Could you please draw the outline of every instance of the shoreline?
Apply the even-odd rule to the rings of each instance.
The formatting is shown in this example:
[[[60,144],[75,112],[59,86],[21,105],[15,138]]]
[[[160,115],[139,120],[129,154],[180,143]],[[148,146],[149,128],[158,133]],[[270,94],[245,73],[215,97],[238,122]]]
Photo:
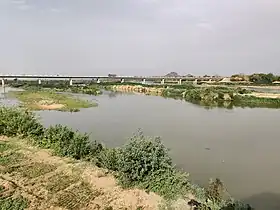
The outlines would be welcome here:
[[[1,136],[17,137],[17,135],[21,135],[23,139],[28,138],[30,144],[42,149],[48,149],[58,156],[71,158],[76,161],[84,161],[110,171],[118,181],[119,185],[127,189],[131,189],[136,188],[156,193],[172,203],[177,204],[178,198],[186,208],[191,198],[201,207],[211,207],[212,210],[218,210],[229,205],[242,205],[234,203],[230,200],[223,200],[223,183],[217,179],[211,182],[207,188],[199,187],[190,183],[188,179],[188,174],[175,169],[166,149],[160,140],[144,136],[140,133],[132,137],[129,143],[119,148],[107,148],[103,145],[99,143],[88,144],[89,139],[87,135],[73,131],[65,126],[57,125],[45,128],[37,121],[33,113],[24,111],[18,108],[12,108],[4,107],[0,110],[0,114],[5,117],[1,122],[8,126],[0,134]],[[156,164],[143,174],[139,173],[138,168],[139,164],[143,170],[151,164]],[[14,116],[18,119],[24,119],[25,123],[17,123],[13,120]],[[152,151],[156,151],[161,152],[155,156]],[[82,147],[76,148],[77,141],[79,145],[83,145]],[[145,164],[141,161],[138,160],[145,158]],[[249,209],[245,205],[242,209]],[[13,127],[8,125],[13,122]],[[186,196],[191,197],[188,201]],[[21,143],[20,138],[17,143]],[[138,174],[135,178],[134,174]],[[28,121],[28,126],[25,125]]]
[[[280,94],[274,93],[261,93],[253,91],[248,90],[244,88],[239,87],[231,88],[233,87],[215,86],[199,86],[201,87],[193,86],[182,86],[174,87],[176,86],[159,87],[136,85],[125,85],[117,84],[119,85],[114,85],[104,86],[113,91],[128,92],[136,92],[141,93],[147,95],[153,95],[171,98],[178,99],[182,99],[192,103],[207,107],[216,107],[232,109],[234,107],[264,108],[269,108],[280,109]]]

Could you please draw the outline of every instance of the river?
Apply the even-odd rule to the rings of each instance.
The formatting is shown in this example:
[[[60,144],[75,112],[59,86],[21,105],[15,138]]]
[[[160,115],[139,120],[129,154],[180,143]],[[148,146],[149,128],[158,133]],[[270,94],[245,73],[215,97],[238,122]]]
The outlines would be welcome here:
[[[171,149],[170,153],[177,167],[181,168],[190,173],[192,181],[203,185],[207,183],[209,178],[219,178],[223,180],[228,190],[232,196],[254,205],[258,209],[280,210],[280,140],[279,135],[280,127],[280,111],[275,109],[251,109],[235,108],[231,110],[218,108],[208,109],[180,100],[167,99],[156,96],[147,96],[136,94],[124,94],[106,93],[100,96],[79,95],[90,100],[96,100],[100,106],[94,108],[84,109],[76,113],[71,113],[51,111],[38,111],[42,121],[46,126],[59,123],[70,126],[81,131],[91,133],[91,138],[102,142],[111,147],[120,146],[129,140],[127,139],[140,128],[145,135],[162,137],[164,144]]]

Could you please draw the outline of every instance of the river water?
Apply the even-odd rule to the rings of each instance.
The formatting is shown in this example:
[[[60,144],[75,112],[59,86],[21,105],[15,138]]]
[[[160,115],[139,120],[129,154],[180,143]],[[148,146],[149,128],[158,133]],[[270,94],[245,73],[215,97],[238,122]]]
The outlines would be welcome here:
[[[91,133],[91,138],[103,142],[108,146],[113,147],[123,145],[140,127],[146,136],[161,136],[165,145],[171,149],[170,153],[177,166],[189,172],[193,181],[203,185],[207,183],[209,178],[220,178],[225,182],[227,189],[232,196],[254,205],[258,209],[280,210],[280,111],[275,109],[249,109],[235,108],[231,110],[216,108],[211,110],[183,101],[163,98],[156,96],[147,96],[136,94],[126,94],[106,93],[100,96],[79,95],[90,100],[96,100],[100,106],[94,108],[84,109],[76,113],[49,111],[38,111],[42,121],[46,126],[59,123],[70,126],[81,131]]]

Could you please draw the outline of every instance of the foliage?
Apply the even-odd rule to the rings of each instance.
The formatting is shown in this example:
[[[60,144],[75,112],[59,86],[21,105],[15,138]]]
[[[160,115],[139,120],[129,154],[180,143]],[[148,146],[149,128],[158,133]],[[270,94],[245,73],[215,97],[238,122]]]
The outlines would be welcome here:
[[[119,172],[123,173],[127,180],[133,182],[139,182],[143,181],[146,177],[159,170],[167,170],[172,168],[172,163],[171,159],[168,154],[168,151],[161,142],[159,138],[156,138],[155,140],[145,137],[140,131],[139,134],[133,136],[129,142],[122,149],[122,151],[118,159],[118,164]]]
[[[167,170],[159,170],[153,173],[146,177],[145,178],[142,182],[138,183],[138,187],[145,189],[149,191],[155,192],[163,196],[168,199],[175,199],[186,194],[189,191],[191,183],[188,179],[188,175],[184,172],[179,171],[174,168],[171,168]]]
[[[211,200],[216,203],[220,203],[223,199],[224,190],[224,186],[220,179],[216,179],[214,180],[210,180],[208,188],[206,190],[206,194],[207,198]]]
[[[238,82],[242,82],[243,81],[248,82],[249,80],[249,76],[244,74],[235,74],[231,76],[230,81]]]
[[[279,78],[271,73],[267,74],[261,73],[259,74],[253,74],[249,76],[249,80],[254,83],[259,84],[271,84],[272,82],[277,80]]]
[[[20,197],[15,198],[9,197],[8,198],[0,197],[0,210],[23,210],[27,208],[28,206],[28,200],[20,196]]]
[[[79,159],[84,158],[90,154],[91,150],[91,149],[89,141],[89,136],[86,134],[82,134],[78,132],[73,131],[72,129],[66,126],[58,125],[54,125],[56,126],[51,126],[45,131],[44,138],[40,141],[38,142],[40,146],[47,148],[50,148],[54,150],[55,154],[62,156],[67,156],[72,157],[76,159]]]
[[[24,81],[16,80],[18,81],[13,81],[8,83],[11,87],[22,88],[26,90],[31,90],[36,91],[40,90],[40,91],[48,89],[54,89],[58,91],[65,92],[80,93],[93,95],[97,95],[101,94],[100,88],[95,84],[91,84],[85,81],[82,82],[87,84],[80,84],[82,85],[76,84],[70,86],[69,81],[63,81],[65,80],[59,81],[54,80],[52,81],[45,81],[43,80],[39,86],[38,81]]]
[[[120,184],[124,187],[131,187],[136,186],[151,191],[156,192],[167,198],[174,198],[185,193],[189,185],[189,182],[187,178],[187,174],[177,171],[172,164],[172,161],[168,153],[168,149],[164,146],[159,138],[153,139],[145,136],[140,132],[133,136],[130,140],[123,148],[116,150],[109,150],[114,158],[109,159],[112,167],[118,172],[117,177]],[[116,163],[114,160],[116,157]]]
[[[12,107],[0,107],[0,135],[10,136],[14,136],[19,135],[23,137],[30,137],[37,138],[43,135],[44,129],[43,127],[33,113],[27,110],[23,110],[18,108]]]
[[[119,170],[118,165],[118,159],[120,155],[121,151],[120,149],[116,148],[105,148],[101,150],[100,151],[97,155],[96,153],[97,162],[97,166],[104,168],[106,168],[113,171],[117,171]]]
[[[254,210],[254,208],[252,208],[249,204],[245,204],[239,201],[230,200],[226,203],[227,204],[220,209],[221,210]]]
[[[243,95],[236,95],[234,96],[233,105],[236,106],[240,107],[244,107],[257,108],[255,107],[264,108],[280,108],[280,99],[278,98],[263,98],[247,95],[241,96]]]

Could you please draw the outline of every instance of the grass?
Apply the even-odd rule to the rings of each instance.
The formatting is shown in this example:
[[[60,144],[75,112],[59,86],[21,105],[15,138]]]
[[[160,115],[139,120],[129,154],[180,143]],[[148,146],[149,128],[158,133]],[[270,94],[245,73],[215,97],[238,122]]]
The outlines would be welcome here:
[[[9,150],[13,148],[14,147],[10,144],[5,143],[0,141],[0,154],[7,150]]]
[[[97,196],[99,195],[99,193],[93,192],[91,188],[88,183],[82,182],[81,183],[66,190],[63,193],[59,194],[57,199],[54,204],[57,206],[60,206],[70,210],[74,210],[79,209],[85,206],[93,199]]]
[[[32,110],[38,111],[39,110],[44,110],[49,109],[61,111],[79,111],[80,108],[85,108],[94,107],[98,105],[95,103],[80,99],[76,98],[75,97],[68,94],[56,93],[58,92],[43,90],[27,90],[25,91],[17,91],[9,92],[10,96],[17,98],[21,103],[22,101],[23,106]]]
[[[47,190],[52,193],[56,193],[60,191],[65,189],[71,185],[75,183],[79,180],[79,178],[75,176],[66,175],[62,174],[63,175],[59,174],[60,175],[52,176],[48,179],[48,181],[46,187]]]
[[[40,154],[37,154],[38,149],[31,147],[21,140],[21,143],[17,142],[10,138],[8,141],[1,142],[1,148],[5,148],[2,152],[0,158],[0,168],[6,168],[6,171],[0,170],[0,210],[22,210],[27,208],[30,206],[35,206],[39,209],[49,209],[53,206],[73,210],[80,209],[89,205],[90,201],[102,194],[99,190],[95,189],[85,180],[80,177],[79,178],[77,172],[81,169],[73,170],[69,168],[64,168],[67,174],[56,170],[58,166],[53,163],[55,159],[50,163],[46,160],[41,161],[37,160]],[[75,164],[63,163],[61,167],[65,167],[69,165],[76,168]],[[19,148],[21,152],[15,152],[14,148]],[[42,196],[42,192],[47,192],[47,196]]]
[[[27,199],[26,199],[21,196],[19,196],[15,198],[11,197],[4,198],[6,197],[0,197],[0,210],[23,210],[27,208],[28,207],[28,203]]]
[[[9,168],[8,173],[13,173],[20,174],[20,176],[29,178],[30,179],[38,177],[51,172],[55,170],[56,168],[56,166],[54,165],[37,162],[35,162],[28,165],[20,165],[14,166]]]
[[[0,164],[3,166],[10,167],[14,164],[18,163],[23,160],[24,160],[24,155],[22,153],[16,152],[13,151],[13,152],[6,154],[1,154],[0,160]]]

